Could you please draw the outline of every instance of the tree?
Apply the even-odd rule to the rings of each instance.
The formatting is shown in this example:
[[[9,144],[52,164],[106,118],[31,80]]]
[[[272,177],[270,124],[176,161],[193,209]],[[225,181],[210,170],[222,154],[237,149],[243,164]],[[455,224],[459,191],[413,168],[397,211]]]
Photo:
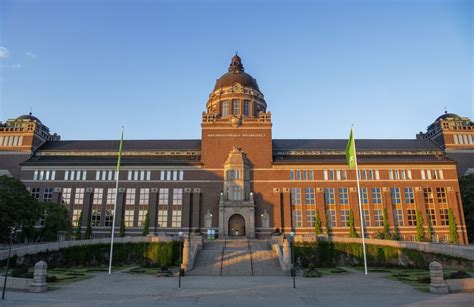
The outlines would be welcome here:
[[[428,221],[427,236],[426,241],[431,242],[433,241],[433,238],[434,230],[432,226],[433,226],[431,221],[429,217],[428,216]]]
[[[71,225],[69,221],[69,213],[67,208],[63,204],[55,203],[51,203],[42,203],[40,204],[42,211],[44,215],[44,224],[40,232],[40,237],[42,241],[53,241],[57,240],[57,236],[60,231],[65,231],[67,232],[71,230]]]
[[[459,183],[461,195],[464,214],[467,231],[468,238],[470,242],[474,242],[474,174],[470,174],[470,175],[459,178]]]
[[[331,222],[329,212],[327,212],[326,217],[326,230],[328,237],[331,237],[332,235]]]
[[[389,227],[389,223],[388,218],[387,211],[384,207],[383,212],[383,238],[387,240],[391,239],[391,236]]]
[[[355,228],[354,221],[354,216],[352,208],[349,213],[349,218],[348,223],[350,232],[349,234],[351,238],[357,238],[358,236]]]
[[[315,226],[314,231],[315,229],[315,235],[318,236],[322,233],[322,224],[319,212],[320,211],[316,209],[315,212]]]
[[[91,220],[89,216],[88,220],[85,234],[84,239],[91,239],[92,237],[92,231]]]
[[[150,216],[150,214],[149,209],[146,214],[145,220],[144,223],[143,236],[147,236],[149,233]]]
[[[125,237],[125,223],[123,218],[122,218],[120,226],[119,235],[121,237]]]
[[[9,236],[9,227],[14,226],[21,226],[23,234],[27,239],[34,234],[34,225],[41,215],[39,203],[34,199],[20,180],[10,177],[4,176],[0,176],[0,242],[4,242],[8,240]]]
[[[423,217],[421,212],[422,211],[418,210],[416,212],[416,223],[417,237],[417,241],[421,242],[425,240],[424,231],[423,221]]]
[[[459,239],[457,230],[457,226],[456,222],[452,208],[449,208],[448,212],[449,230],[449,242],[453,244],[457,244],[459,243]]]
[[[75,238],[77,240],[81,240],[82,234],[81,235],[82,220],[83,216],[83,212],[81,211],[80,215],[77,221],[77,224]]]

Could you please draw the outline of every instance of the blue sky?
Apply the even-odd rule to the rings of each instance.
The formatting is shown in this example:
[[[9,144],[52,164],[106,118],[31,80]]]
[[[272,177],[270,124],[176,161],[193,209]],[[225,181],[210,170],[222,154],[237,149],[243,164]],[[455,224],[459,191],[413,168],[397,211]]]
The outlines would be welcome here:
[[[424,130],[444,110],[473,118],[473,27],[474,1],[261,1],[91,1],[16,1],[0,0],[0,121],[33,111],[53,132],[57,132],[65,139],[117,139],[124,124],[127,139],[180,139],[199,138],[201,115],[216,79],[225,72],[235,51],[239,53],[247,72],[257,79],[272,114],[274,138],[347,138],[351,123],[355,125],[357,138],[414,138],[417,132]]]

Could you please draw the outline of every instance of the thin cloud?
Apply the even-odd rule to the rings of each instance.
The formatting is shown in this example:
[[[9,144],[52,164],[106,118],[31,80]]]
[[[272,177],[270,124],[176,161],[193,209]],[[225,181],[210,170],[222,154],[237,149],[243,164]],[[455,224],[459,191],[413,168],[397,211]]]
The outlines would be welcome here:
[[[28,51],[24,53],[26,54],[25,55],[30,58],[32,59],[36,59],[38,56],[34,53],[30,51]]]
[[[9,52],[7,48],[5,47],[0,46],[0,59],[5,59],[9,57]]]

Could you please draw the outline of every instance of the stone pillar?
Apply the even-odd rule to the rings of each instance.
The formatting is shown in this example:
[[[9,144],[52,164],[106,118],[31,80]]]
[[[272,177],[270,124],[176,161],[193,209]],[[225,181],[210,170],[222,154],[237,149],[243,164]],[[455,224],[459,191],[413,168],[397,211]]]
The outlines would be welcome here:
[[[283,260],[285,267],[286,271],[287,270],[291,269],[291,246],[289,241],[285,239],[283,241]]]
[[[48,286],[46,282],[47,270],[47,265],[44,261],[40,261],[35,264],[34,272],[34,276],[32,284],[30,284],[29,288],[29,292],[38,293],[44,292],[47,291]]]
[[[282,227],[283,227],[282,211],[281,198],[281,194],[280,189],[274,187],[273,192],[273,202],[274,206],[273,213],[273,223],[274,228],[278,228],[281,231],[283,231]],[[270,227],[272,226],[271,224]]]
[[[430,291],[431,293],[440,294],[445,294],[449,293],[449,290],[447,285],[444,280],[443,269],[441,264],[435,261],[434,261],[430,263],[429,267],[431,280],[430,287]]]
[[[283,210],[283,226],[281,230],[283,233],[287,232],[287,233],[291,231],[292,229],[291,203],[290,194],[290,189],[288,188],[284,188],[283,191],[283,200],[282,204]]]
[[[181,269],[184,269],[186,272],[188,269],[189,261],[191,258],[191,245],[190,238],[188,235],[184,237],[183,248],[182,254],[183,256],[182,258]]]
[[[191,209],[192,203],[191,205],[192,200],[191,195],[192,189],[190,188],[184,188],[183,200],[182,213],[182,223],[183,231],[186,233],[190,233],[191,229],[191,213],[192,215]]]

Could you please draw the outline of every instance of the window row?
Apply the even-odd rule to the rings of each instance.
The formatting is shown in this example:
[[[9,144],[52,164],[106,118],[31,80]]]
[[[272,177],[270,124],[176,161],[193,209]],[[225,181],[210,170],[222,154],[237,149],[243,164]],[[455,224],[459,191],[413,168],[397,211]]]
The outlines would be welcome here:
[[[250,101],[248,100],[243,100],[243,104],[240,100],[234,99],[232,100],[224,100],[220,102],[221,110],[221,114],[223,117],[231,114],[236,115],[241,115],[250,116]]]
[[[129,170],[127,174],[127,181],[151,181],[151,171],[147,170]],[[78,181],[87,180],[87,170],[66,170],[64,173],[64,181]],[[164,171],[160,171],[160,181],[182,181],[184,176],[184,172],[176,170],[168,170]],[[35,170],[33,173],[33,180],[37,181],[50,180],[56,180],[56,170]],[[95,181],[112,181],[117,179],[117,172],[114,170],[97,170],[95,173]]]
[[[55,180],[56,171],[52,170],[53,171],[47,170],[36,170],[35,172],[34,170],[33,180]]]
[[[163,181],[182,181],[183,179],[184,172],[182,171],[172,170],[169,170],[165,171],[161,171],[160,176],[160,180]]]
[[[388,180],[412,180],[412,170],[398,169],[389,169],[388,172]],[[290,180],[315,180],[315,170],[298,170],[290,169]],[[348,180],[347,170],[322,170],[323,180]],[[435,169],[427,170],[424,169],[420,171],[422,180],[444,179],[443,172],[442,170],[433,170]],[[359,171],[359,180],[379,180],[381,179],[379,170],[371,170],[363,169]]]
[[[474,134],[471,135],[467,134],[455,134],[454,137],[454,143],[463,145],[466,144],[474,144]]]
[[[0,146],[10,147],[15,146],[19,146],[23,145],[23,136],[0,136]]]
[[[290,180],[314,180],[314,170],[290,170]]]

